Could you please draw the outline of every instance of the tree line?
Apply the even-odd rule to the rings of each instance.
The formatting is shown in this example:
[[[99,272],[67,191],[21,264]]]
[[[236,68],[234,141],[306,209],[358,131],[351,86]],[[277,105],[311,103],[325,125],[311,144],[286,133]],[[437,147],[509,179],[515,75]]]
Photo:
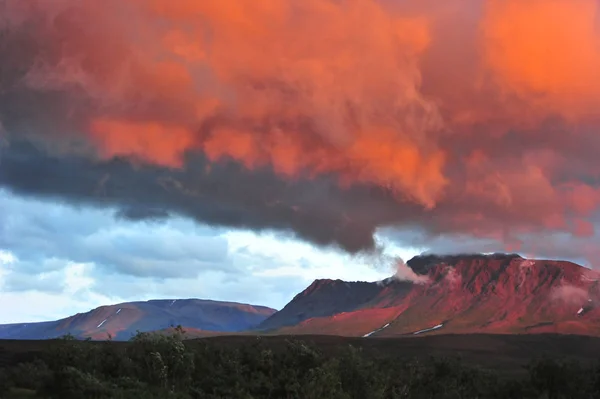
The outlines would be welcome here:
[[[210,340],[185,341],[183,329],[177,328],[172,334],[154,333],[139,333],[123,346],[109,341],[93,344],[76,340],[71,336],[65,336],[55,345],[51,345],[35,358],[0,369],[0,398],[14,398],[29,397],[75,399],[134,398],[189,399],[369,399],[424,398],[447,399],[484,398],[600,398],[600,367],[544,358],[532,361],[521,378],[508,378],[497,372],[468,365],[456,359],[432,357],[428,360],[406,360],[391,356],[379,358],[368,356],[359,348],[348,345],[333,355],[324,353],[316,346],[297,339],[288,339],[283,350],[274,350],[259,338],[240,348],[213,344]]]

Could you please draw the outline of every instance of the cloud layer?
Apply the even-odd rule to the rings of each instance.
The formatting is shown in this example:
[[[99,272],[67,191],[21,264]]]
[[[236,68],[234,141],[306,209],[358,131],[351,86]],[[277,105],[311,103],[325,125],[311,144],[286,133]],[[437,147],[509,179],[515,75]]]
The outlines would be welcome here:
[[[353,253],[375,247],[374,233],[381,228],[411,229],[420,233],[420,246],[452,239],[483,240],[494,250],[543,252],[551,237],[553,254],[570,257],[573,252],[593,263],[596,253],[596,222],[599,200],[600,88],[595,77],[600,67],[600,10],[596,0],[483,0],[448,2],[405,0],[336,0],[211,2],[155,0],[25,1],[0,1],[0,46],[5,56],[0,63],[0,117],[4,145],[0,161],[0,183],[14,191],[91,205],[118,207],[117,217],[136,221],[164,219],[178,213],[212,225],[288,231],[319,245],[337,245]]]

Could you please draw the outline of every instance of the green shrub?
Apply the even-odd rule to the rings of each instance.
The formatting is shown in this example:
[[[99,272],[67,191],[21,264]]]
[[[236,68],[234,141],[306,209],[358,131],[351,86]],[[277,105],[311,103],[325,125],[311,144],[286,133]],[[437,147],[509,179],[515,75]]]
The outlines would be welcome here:
[[[89,373],[81,371],[73,367],[68,366],[59,370],[54,373],[54,378],[45,385],[40,391],[44,394],[57,398],[66,399],[80,399],[84,398],[89,399],[112,398],[112,389],[107,383],[102,381]]]
[[[590,390],[592,382],[591,379],[585,378],[591,375],[590,371],[584,370],[576,363],[569,363],[548,358],[543,358],[532,362],[528,367],[531,387],[540,395],[547,395],[548,399],[553,399],[577,397],[583,397],[586,392]]]
[[[5,394],[9,392],[9,391],[14,385],[14,383],[9,375],[9,373],[4,369],[0,369],[0,398],[4,397]]]
[[[307,399],[319,399],[323,398],[340,399],[349,399],[355,397],[343,389],[339,371],[343,367],[338,359],[333,359],[328,361],[320,367],[314,368],[309,371],[300,389],[300,397]]]
[[[131,344],[127,349],[127,353],[137,371],[137,376],[140,380],[149,384],[172,390],[176,387],[180,387],[188,384],[193,370],[194,361],[193,355],[186,351],[181,334],[177,333],[169,335],[154,333],[139,333],[131,339]]]
[[[12,385],[18,388],[30,389],[31,390],[37,390],[44,386],[47,382],[53,378],[52,372],[49,368],[46,363],[39,359],[32,362],[22,363],[17,365],[10,370],[9,375]]]

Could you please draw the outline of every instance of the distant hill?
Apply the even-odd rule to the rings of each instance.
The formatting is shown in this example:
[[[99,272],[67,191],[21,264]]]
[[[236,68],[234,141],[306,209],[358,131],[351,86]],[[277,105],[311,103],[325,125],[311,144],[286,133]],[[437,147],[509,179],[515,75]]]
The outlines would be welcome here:
[[[317,280],[279,311],[261,323],[255,330],[272,334],[324,334],[383,337],[387,336],[478,333],[502,333],[511,334],[551,332],[600,336],[600,273],[570,262],[546,260],[530,260],[514,254],[466,255],[447,256],[429,255],[413,257],[407,264],[418,275],[426,277],[426,281],[417,283],[390,278],[379,282],[344,282],[340,280]]]
[[[109,334],[116,340],[127,340],[138,330],[143,332],[167,329],[172,326],[182,325],[192,330],[201,330],[209,334],[213,332],[238,332],[253,328],[277,311],[267,307],[236,303],[194,299],[178,299],[176,300],[153,300],[142,302],[129,302],[108,306],[102,306],[86,313],[77,314],[57,321],[0,325],[0,339],[47,339],[59,337],[69,333],[79,338],[106,339]]]

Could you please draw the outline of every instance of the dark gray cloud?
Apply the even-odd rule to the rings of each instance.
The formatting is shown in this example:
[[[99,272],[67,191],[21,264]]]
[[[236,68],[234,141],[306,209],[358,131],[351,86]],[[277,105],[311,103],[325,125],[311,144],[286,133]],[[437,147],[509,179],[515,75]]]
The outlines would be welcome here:
[[[443,234],[431,236],[425,232],[418,230],[386,229],[378,233],[384,239],[411,247],[422,253],[437,254],[461,254],[484,253],[507,252],[499,244],[499,240],[494,238],[477,238],[469,235]],[[594,236],[581,241],[577,245],[569,246],[570,238],[568,234],[542,234],[533,236],[523,235],[518,243],[515,243],[518,253],[525,257],[563,260],[567,260],[590,267],[596,268],[600,267],[594,251],[588,252],[582,251],[582,248],[594,248],[597,240]]]
[[[122,207],[115,213],[115,217],[127,220],[134,221],[159,221],[170,218],[169,212],[163,209],[158,209],[148,208],[139,205],[137,206]]]
[[[392,217],[399,217],[398,212],[392,211],[392,202],[383,190],[360,187],[344,190],[339,188],[335,182],[325,178],[287,182],[277,178],[267,170],[252,173],[232,162],[208,165],[201,155],[189,154],[184,170],[173,170],[149,165],[135,164],[126,159],[116,158],[109,161],[94,161],[86,157],[74,155],[52,156],[29,141],[11,140],[10,145],[1,152],[0,184],[19,194],[44,197],[56,201],[64,201],[98,207],[118,207],[117,216],[135,220],[165,218],[171,213],[184,215],[210,225],[256,229],[274,229],[283,230],[319,245],[338,245],[349,252],[374,247],[373,235],[377,225]]]
[[[284,181],[266,169],[252,172],[233,162],[208,164],[201,154],[189,154],[183,169],[171,169],[140,163],[124,157],[103,161],[76,154],[52,155],[29,141],[12,139],[0,154],[0,185],[19,195],[41,198],[82,208],[82,219],[66,221],[68,231],[78,231],[77,239],[81,240],[90,230],[83,208],[116,209],[113,214],[118,221],[163,221],[179,215],[216,228],[240,228],[258,231],[275,230],[323,246],[333,245],[351,253],[375,247],[375,233],[379,230],[397,244],[441,253],[515,251],[532,256],[563,257],[589,263],[593,262],[596,236],[579,238],[573,246],[573,237],[565,233],[525,234],[508,237],[482,234],[479,238],[469,230],[472,220],[466,220],[464,230],[448,228],[454,223],[460,225],[461,213],[454,213],[452,205],[428,211],[407,203],[399,206],[398,201],[381,188],[360,186],[343,189],[331,178]],[[48,234],[62,234],[48,225],[44,218],[33,218],[22,233],[36,250],[29,255],[51,253],[56,249],[42,238]],[[105,263],[127,265],[130,273],[144,273],[144,268],[125,246],[118,247],[120,254],[106,252],[99,243],[89,242]],[[161,256],[154,251],[154,244],[146,243],[145,251],[154,256],[156,268],[160,269]],[[195,267],[207,267],[201,257],[192,265],[180,266],[192,274]],[[221,248],[208,240],[206,244],[211,252]],[[496,220],[499,231],[511,220]],[[151,223],[146,227],[153,230],[158,224]],[[0,220],[6,223],[7,214],[2,214]],[[70,254],[75,259],[82,259],[76,254]],[[597,223],[595,216],[590,222]]]

